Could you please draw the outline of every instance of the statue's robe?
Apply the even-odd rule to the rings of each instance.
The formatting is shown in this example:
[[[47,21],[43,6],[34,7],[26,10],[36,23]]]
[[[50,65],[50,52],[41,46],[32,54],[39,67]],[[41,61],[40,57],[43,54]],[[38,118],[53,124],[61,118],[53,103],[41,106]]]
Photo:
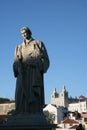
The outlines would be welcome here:
[[[17,79],[16,84],[15,100],[16,106],[16,112],[21,113],[26,113],[24,112],[32,113],[36,113],[41,112],[44,104],[44,86],[43,75],[47,70],[49,66],[49,58],[46,49],[44,45],[41,41],[35,40],[32,38],[27,42],[28,43],[24,42],[16,47],[15,50],[15,58],[13,66],[14,74]]]

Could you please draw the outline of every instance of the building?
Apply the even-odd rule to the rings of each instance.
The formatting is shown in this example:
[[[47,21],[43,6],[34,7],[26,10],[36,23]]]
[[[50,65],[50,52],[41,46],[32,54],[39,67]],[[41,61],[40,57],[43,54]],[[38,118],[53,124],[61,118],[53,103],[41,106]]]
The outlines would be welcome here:
[[[68,118],[75,120],[76,118],[77,117],[73,116],[73,113],[76,111],[80,113],[85,112],[87,112],[87,98],[86,98],[83,96],[82,95],[77,98],[68,97],[68,93],[65,86],[63,86],[62,90],[59,94],[56,89],[56,87],[54,90],[51,95],[51,103],[45,106],[45,108],[43,110],[44,112],[47,111],[50,113],[54,114],[55,118],[54,123],[57,124],[61,123],[61,121],[63,121],[66,117],[70,117]],[[2,118],[2,115],[7,115],[9,111],[14,110],[15,108],[15,101],[6,100],[4,103],[0,103],[0,114]],[[66,127],[66,125],[69,126],[70,128],[70,124],[67,125],[68,124],[63,124],[64,126],[62,127],[65,129],[64,127]],[[87,119],[86,117],[84,121],[87,123]],[[74,125],[71,125],[71,127],[74,127],[75,123]],[[83,118],[84,120],[84,117]],[[87,129],[87,126],[86,127]]]
[[[55,87],[55,89],[52,94],[51,97],[51,104],[53,104],[57,106],[62,106],[68,108],[68,91],[67,93],[66,88],[67,87],[63,86],[62,90],[59,95],[57,92]]]
[[[75,120],[76,118],[76,116],[72,116],[74,115],[69,113],[73,113],[78,112],[79,115],[80,113],[80,117],[77,119],[80,119],[81,118],[81,113],[83,112],[87,112],[87,98],[86,98],[83,96],[82,95],[77,98],[78,97],[72,98],[73,97],[68,97],[68,91],[67,93],[66,88],[67,87],[63,86],[62,91],[61,90],[60,94],[56,91],[56,87],[52,93],[51,98],[51,104],[55,106],[56,106],[57,109],[61,111],[63,106],[63,108],[68,108],[66,109],[68,110],[67,117],[68,117],[72,119]],[[61,116],[61,112],[60,112],[55,115],[59,117],[59,119],[55,121],[58,123],[64,119],[63,117],[64,115],[64,111],[63,113],[64,109],[63,109],[62,114]],[[69,116],[70,114],[70,117]]]
[[[13,101],[8,101],[4,103],[1,103],[0,106],[0,115],[7,115],[9,113],[7,112],[11,112],[10,111],[15,109],[15,102]]]
[[[83,101],[79,100],[78,102],[73,103],[69,103],[69,105],[68,110],[74,112],[74,111],[78,111],[79,113],[86,112],[87,112],[87,100],[81,100]]]
[[[43,109],[44,113],[47,111],[50,113],[54,114],[55,118],[54,119],[54,123],[57,124],[61,122],[65,117],[65,113],[67,112],[65,108],[62,106],[58,106],[50,104],[49,104]]]
[[[57,106],[61,106],[65,107],[70,111],[75,112],[73,111],[78,111],[79,113],[86,112],[87,110],[87,98],[86,98],[82,95],[77,98],[68,97],[68,91],[67,93],[66,88],[67,87],[63,86],[62,91],[61,90],[60,94],[56,91],[56,87],[52,93],[51,98],[51,104],[53,104]]]
[[[65,130],[66,129],[67,130],[72,128],[70,127],[75,127],[76,128],[79,124],[80,123],[76,121],[68,118],[64,119],[66,120],[61,121],[61,123],[57,126],[63,127],[61,128]]]
[[[86,130],[87,128],[87,112],[82,112],[81,116],[82,118],[82,123],[85,127]]]

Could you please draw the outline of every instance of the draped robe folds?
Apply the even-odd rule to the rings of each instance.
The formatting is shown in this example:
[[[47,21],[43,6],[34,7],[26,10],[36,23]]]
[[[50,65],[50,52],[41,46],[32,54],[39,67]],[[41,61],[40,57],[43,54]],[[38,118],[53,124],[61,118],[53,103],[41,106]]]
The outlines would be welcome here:
[[[13,66],[14,74],[14,75],[17,79],[16,84],[15,101],[16,108],[16,112],[21,113],[21,112],[24,113],[26,112],[31,113],[37,113],[42,111],[42,108],[44,104],[44,88],[43,75],[47,70],[49,66],[49,60],[47,52],[45,47],[43,43],[37,40],[35,40],[31,38],[27,43],[24,42],[15,48],[15,58]]]

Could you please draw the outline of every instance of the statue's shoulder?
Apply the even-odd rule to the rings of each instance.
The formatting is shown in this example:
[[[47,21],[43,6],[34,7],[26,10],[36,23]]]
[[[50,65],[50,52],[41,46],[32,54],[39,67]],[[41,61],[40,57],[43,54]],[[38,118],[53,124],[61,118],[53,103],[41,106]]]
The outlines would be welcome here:
[[[18,45],[16,45],[15,50],[16,52],[20,50],[18,49],[22,49],[22,45],[24,43],[22,43]]]
[[[19,43],[21,44],[17,44],[15,48],[20,48],[21,47],[23,43]]]

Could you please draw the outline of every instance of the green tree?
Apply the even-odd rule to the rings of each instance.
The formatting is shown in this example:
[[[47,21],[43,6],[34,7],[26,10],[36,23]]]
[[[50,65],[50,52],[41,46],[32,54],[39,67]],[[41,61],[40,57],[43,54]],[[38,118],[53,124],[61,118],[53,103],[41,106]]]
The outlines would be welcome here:
[[[48,111],[44,111],[44,113],[48,122],[48,123],[53,124],[55,119],[55,114],[51,113]]]
[[[6,98],[0,98],[0,104],[3,103],[10,101],[10,99]]]
[[[13,114],[15,110],[13,109],[9,111],[7,111],[9,112],[6,114],[11,115]]]

